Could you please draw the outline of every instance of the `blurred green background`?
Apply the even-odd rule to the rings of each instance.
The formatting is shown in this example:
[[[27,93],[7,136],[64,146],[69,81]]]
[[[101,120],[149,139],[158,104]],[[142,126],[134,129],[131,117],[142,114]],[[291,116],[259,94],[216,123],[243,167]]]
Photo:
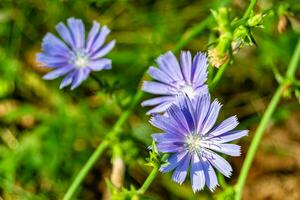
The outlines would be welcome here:
[[[15,200],[36,200],[61,199],[64,193],[77,172],[110,129],[118,117],[131,101],[133,96],[139,88],[141,77],[157,56],[166,51],[172,49],[188,29],[212,14],[209,9],[216,9],[223,6],[229,6],[232,18],[242,16],[249,2],[242,0],[203,0],[199,1],[173,0],[156,1],[152,0],[134,1],[87,0],[83,1],[75,0],[20,0],[16,1],[0,0],[0,199]],[[235,183],[246,151],[256,126],[277,85],[272,69],[276,68],[284,74],[299,36],[300,24],[300,1],[259,0],[255,10],[259,12],[272,8],[274,11],[264,19],[264,28],[256,28],[253,33],[258,46],[244,47],[235,55],[234,63],[230,66],[213,94],[224,104],[220,119],[237,114],[241,122],[240,128],[251,129],[249,136],[241,141],[243,156],[229,160],[234,166],[234,174],[232,179],[228,180],[229,184]],[[96,73],[98,77],[108,84],[110,88],[99,88],[96,81],[90,78],[74,91],[58,89],[61,79],[53,81],[45,81],[40,77],[48,71],[35,63],[35,54],[40,51],[42,38],[48,32],[56,33],[54,28],[57,23],[73,16],[83,19],[88,30],[94,20],[107,25],[112,31],[109,39],[116,38],[117,44],[109,56],[113,61],[113,70]],[[280,195],[289,195],[289,199],[300,199],[300,164],[299,159],[300,147],[300,108],[297,99],[291,96],[283,101],[277,109],[254,163],[244,194],[244,199],[282,199]],[[154,130],[148,123],[149,117],[145,115],[146,109],[138,106],[126,124],[121,136],[121,146],[126,167],[124,184],[128,189],[132,183],[137,189],[143,182],[151,168],[143,164],[148,156],[147,148],[151,143],[150,135]],[[77,195],[77,199],[100,199],[105,196],[106,188],[105,178],[109,178],[111,171],[111,152],[109,148],[98,161],[84,181]],[[188,183],[181,186],[171,183],[169,175],[159,175],[144,198],[151,199],[210,199],[217,195],[219,189],[213,194],[205,190],[194,196]],[[215,23],[211,23],[207,29],[183,47],[194,52],[207,50],[208,38],[214,34]]]

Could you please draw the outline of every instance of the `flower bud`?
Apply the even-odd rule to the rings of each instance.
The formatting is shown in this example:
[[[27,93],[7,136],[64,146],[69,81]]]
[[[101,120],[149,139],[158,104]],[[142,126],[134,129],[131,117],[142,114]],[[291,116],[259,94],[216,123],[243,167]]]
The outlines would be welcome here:
[[[288,21],[286,16],[284,15],[282,16],[280,16],[277,27],[278,32],[281,34],[285,32],[287,27]]]
[[[210,64],[215,67],[218,68],[222,65],[227,61],[229,57],[227,53],[225,53],[219,52],[217,48],[213,48],[213,49],[208,50],[208,55]]]
[[[264,16],[260,13],[258,14],[257,14],[249,18],[247,22],[250,27],[253,27],[261,24]]]

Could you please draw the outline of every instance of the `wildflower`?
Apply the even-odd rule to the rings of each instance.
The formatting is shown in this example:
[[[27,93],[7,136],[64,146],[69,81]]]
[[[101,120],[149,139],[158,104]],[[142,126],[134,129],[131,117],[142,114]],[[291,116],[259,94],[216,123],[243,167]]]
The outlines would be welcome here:
[[[93,71],[98,71],[111,69],[111,60],[103,57],[104,56],[111,51],[115,44],[114,40],[105,45],[104,46],[105,40],[110,31],[106,26],[100,26],[100,24],[94,21],[93,26],[88,34],[87,38],[85,38],[85,28],[81,19],[69,18],[67,21],[67,27],[62,21],[56,25],[56,29],[59,34],[61,39],[51,33],[47,33],[43,40],[42,45],[43,52],[37,55],[37,61],[44,64],[47,68],[52,68],[54,69],[43,77],[45,80],[52,80],[62,76],[66,75],[60,85],[60,89],[70,85],[72,90],[79,86],[82,82],[88,78],[89,74]]]
[[[227,143],[247,135],[247,130],[233,130],[238,124],[236,116],[229,117],[219,124],[215,125],[221,106],[216,99],[211,104],[209,93],[196,98],[195,102],[192,104],[188,97],[184,97],[179,104],[173,104],[167,111],[167,115],[155,115],[151,118],[150,123],[164,132],[163,134],[153,134],[152,136],[157,145],[157,150],[162,153],[169,153],[170,155],[166,164],[163,164],[160,169],[163,173],[174,170],[172,177],[173,181],[182,184],[185,180],[190,167],[190,176],[193,192],[202,190],[206,184],[212,192],[218,184],[215,169],[221,172],[225,177],[230,177],[232,172],[232,167],[225,159],[216,153],[217,152],[233,156],[240,156],[240,146]]]
[[[207,93],[208,91],[207,85],[204,84],[207,79],[207,62],[206,55],[200,52],[195,55],[193,59],[189,51],[181,51],[180,64],[179,64],[174,54],[170,51],[158,57],[156,61],[159,67],[159,68],[154,67],[150,67],[148,74],[157,81],[144,81],[142,88],[143,91],[154,94],[162,95],[142,102],[142,106],[156,106],[147,113],[148,114],[159,113],[163,112],[175,102],[178,96],[186,95],[193,99],[198,96]]]

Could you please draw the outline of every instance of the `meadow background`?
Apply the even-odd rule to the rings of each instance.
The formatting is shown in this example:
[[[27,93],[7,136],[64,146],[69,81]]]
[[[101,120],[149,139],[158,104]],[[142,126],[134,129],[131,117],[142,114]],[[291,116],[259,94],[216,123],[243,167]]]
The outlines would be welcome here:
[[[211,15],[210,9],[216,9],[223,6],[230,7],[230,16],[241,17],[249,2],[242,0],[207,0],[189,1],[183,0],[145,1],[75,0],[20,0],[16,1],[0,0],[0,200],[38,200],[61,199],[73,178],[124,110],[132,100],[132,96],[140,89],[141,79],[148,67],[154,64],[154,59],[162,53],[173,48],[185,36],[188,29]],[[254,9],[258,12],[273,8],[273,12],[264,18],[263,28],[255,28],[253,34],[257,45],[244,47],[234,55],[234,62],[228,68],[219,84],[212,95],[218,98],[223,105],[220,120],[236,114],[241,122],[239,128],[251,129],[249,135],[238,142],[242,147],[242,157],[229,159],[234,169],[233,177],[227,181],[229,185],[235,183],[245,155],[255,129],[278,84],[274,76],[274,71],[285,72],[300,34],[300,4],[298,0],[291,1],[259,0]],[[57,89],[61,80],[45,81],[40,77],[48,71],[36,63],[35,56],[41,49],[41,40],[47,32],[55,32],[54,28],[57,23],[73,16],[84,20],[86,29],[90,28],[93,20],[106,24],[112,31],[108,39],[116,39],[117,45],[108,56],[113,62],[112,70],[95,73],[107,86],[100,88],[96,81],[90,78],[74,91]],[[244,192],[244,199],[300,199],[300,110],[299,101],[292,95],[288,95],[278,106],[260,146],[251,169]],[[147,109],[138,105],[126,123],[120,137],[123,159],[126,165],[124,186],[128,188],[132,185],[139,188],[152,168],[145,166],[145,158],[149,156],[147,148],[152,142],[150,135],[155,131],[148,122],[149,118],[145,113]],[[170,174],[164,175],[160,174],[142,199],[208,199],[217,198],[220,188],[213,193],[206,190],[194,195],[188,183],[180,186],[171,181]],[[107,149],[85,179],[75,199],[93,200],[103,198],[107,190],[105,179],[110,177],[111,169],[111,149]],[[213,32],[216,25],[212,19],[208,27],[185,45],[183,50],[206,51],[209,38],[214,36]],[[285,9],[286,25],[279,27],[283,15],[280,9]]]

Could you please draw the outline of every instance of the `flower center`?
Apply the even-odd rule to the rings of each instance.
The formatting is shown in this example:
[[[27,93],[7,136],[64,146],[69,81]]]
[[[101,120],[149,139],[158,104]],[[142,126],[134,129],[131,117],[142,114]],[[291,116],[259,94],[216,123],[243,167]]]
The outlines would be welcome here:
[[[195,92],[192,86],[190,85],[185,85],[181,87],[179,91],[181,91],[178,93],[182,94],[186,94],[189,98],[193,99],[195,95]]]
[[[191,134],[190,134],[186,137],[185,142],[185,146],[187,150],[191,153],[198,153],[200,152],[202,147],[201,146],[202,140],[200,135],[193,133]]]
[[[82,51],[78,51],[75,53],[74,64],[76,68],[79,68],[86,67],[88,64],[89,60],[87,55]]]

